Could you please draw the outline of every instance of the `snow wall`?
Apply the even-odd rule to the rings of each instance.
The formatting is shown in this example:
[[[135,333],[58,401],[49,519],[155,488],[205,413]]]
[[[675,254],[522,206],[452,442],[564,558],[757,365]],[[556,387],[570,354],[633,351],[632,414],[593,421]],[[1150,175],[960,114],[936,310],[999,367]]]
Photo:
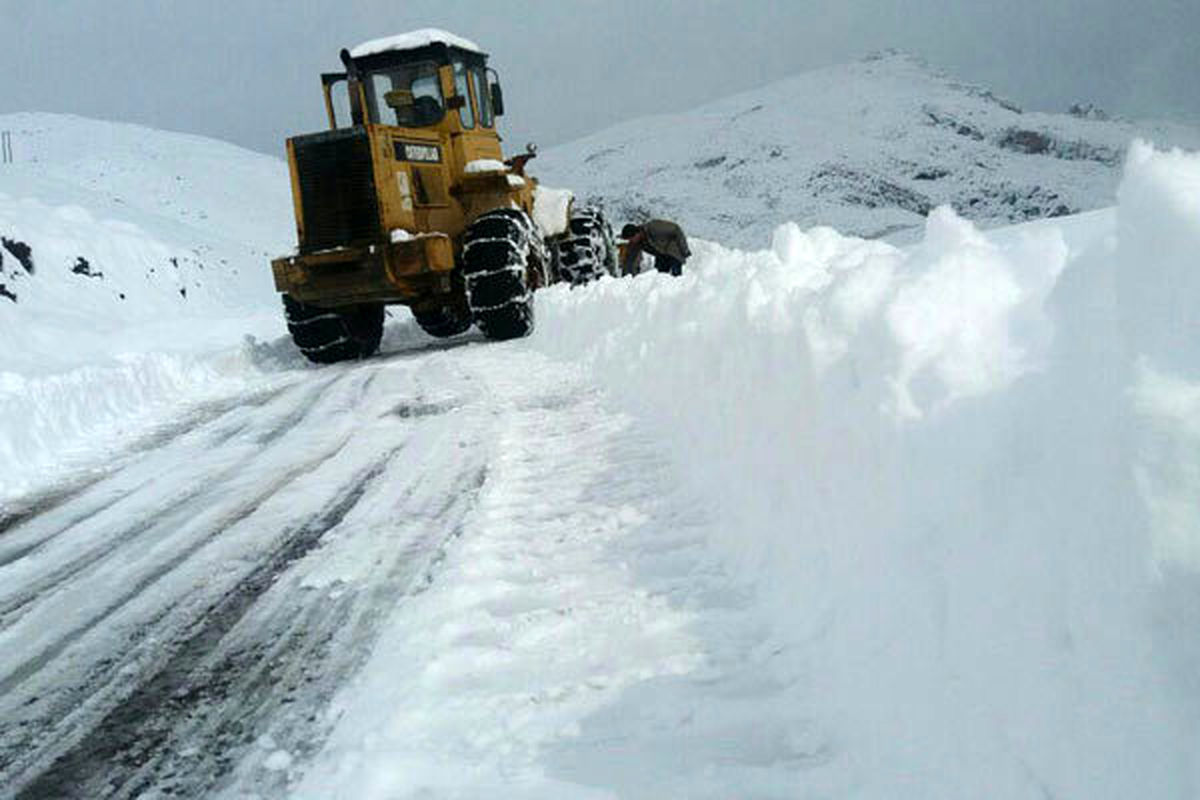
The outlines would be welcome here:
[[[700,242],[683,279],[654,275],[540,293],[534,346],[593,372],[618,404],[651,421],[668,441],[682,473],[710,498],[723,524],[714,542],[771,609],[780,652],[773,661],[801,720],[827,727],[842,746],[816,785],[855,797],[1195,797],[1200,790],[1200,319],[1200,158],[1136,143],[1129,153],[1117,211],[984,235],[946,208],[930,215],[922,244],[908,249],[785,224],[764,252],[737,252]]]

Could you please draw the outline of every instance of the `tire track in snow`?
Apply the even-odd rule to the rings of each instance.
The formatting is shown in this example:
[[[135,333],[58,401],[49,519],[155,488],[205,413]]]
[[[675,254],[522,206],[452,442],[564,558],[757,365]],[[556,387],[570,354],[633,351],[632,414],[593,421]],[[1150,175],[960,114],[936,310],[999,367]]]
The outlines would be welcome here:
[[[166,447],[205,427],[235,412],[264,407],[292,387],[284,386],[233,399],[203,404],[181,420],[159,428],[111,457],[108,464],[93,471],[83,478],[24,500],[14,510],[0,511],[0,568],[29,555],[42,545],[88,519],[107,510],[117,503],[143,489],[155,479],[148,478],[120,494],[89,505],[86,498],[89,491],[106,482],[140,456]],[[33,520],[64,509],[71,504],[79,505],[78,510],[46,534],[22,543],[7,543],[21,528]],[[226,436],[224,440],[214,439],[209,445],[218,446],[230,437]]]
[[[387,605],[408,592],[414,578],[455,531],[430,526],[437,535],[396,549],[371,584],[327,600],[320,592],[267,613],[257,607],[263,595],[350,513],[411,432],[433,418],[459,409],[456,403],[424,404],[379,415],[362,411],[395,407],[395,380],[385,389],[376,386],[386,362],[342,371],[323,384],[341,387],[310,425],[306,421],[319,393],[307,395],[277,426],[256,436],[258,453],[277,449],[279,454],[255,470],[259,478],[272,475],[267,466],[286,462],[296,437],[281,441],[291,427],[322,431],[322,456],[305,462],[263,490],[252,475],[246,479],[255,492],[218,520],[190,526],[196,540],[217,541],[236,525],[241,540],[253,542],[254,512],[264,504],[275,509],[265,518],[287,521],[287,501],[266,502],[289,477],[301,479],[295,485],[321,486],[320,474],[339,475],[327,490],[336,493],[334,502],[292,529],[268,552],[249,549],[238,561],[251,569],[229,590],[191,586],[191,578],[162,580],[176,566],[189,576],[204,573],[189,565],[195,552],[181,553],[168,564],[154,564],[164,590],[152,589],[154,574],[128,587],[96,618],[74,621],[66,635],[52,628],[56,649],[0,686],[0,699],[14,724],[0,734],[0,784],[25,796],[132,796],[147,787],[209,787],[236,767],[248,732],[269,725],[282,728],[296,752],[319,740],[325,723],[317,713],[359,662]],[[463,478],[434,516],[445,517],[458,498],[472,495],[483,481],[456,458],[444,462]],[[237,436],[243,445],[259,430],[253,424],[231,433],[238,421],[228,420],[207,432],[200,446]],[[401,495],[422,482],[422,459],[407,457],[406,468],[394,471]],[[343,485],[349,467],[369,462],[366,455],[390,444],[387,456]],[[429,428],[463,448],[462,426],[434,422]],[[195,765],[177,744],[198,738],[206,743]],[[382,437],[359,436],[362,426],[347,421],[380,419]],[[421,518],[433,505],[425,497],[405,513]],[[203,510],[204,496],[171,508],[186,516],[192,504]],[[390,370],[407,394],[409,369]],[[216,499],[222,498],[222,487],[198,471]],[[137,544],[136,537],[108,555],[111,561]],[[168,604],[155,610],[150,595],[162,595]],[[298,498],[312,492],[297,487],[284,493]],[[301,438],[312,453],[311,435]],[[17,685],[36,674],[38,681]]]
[[[18,620],[9,618],[42,596],[88,569],[97,566],[128,543],[152,530],[180,524],[198,498],[216,493],[231,479],[235,480],[249,462],[262,457],[263,451],[248,451],[244,457],[205,477],[203,482],[180,481],[176,484],[187,487],[183,493],[168,498],[165,505],[137,512],[144,518],[140,522],[108,537],[94,547],[83,548],[77,556],[38,578],[22,585],[22,593],[6,600],[0,589],[0,633]],[[51,533],[37,538],[35,543],[24,547],[7,560],[0,557],[0,568],[36,553],[59,536],[115,507],[123,501],[134,497],[157,482],[161,476],[152,475],[112,499],[97,506],[88,505],[71,516],[67,522],[54,525]],[[299,426],[336,379],[322,383],[306,394],[293,411],[269,425],[254,441],[265,448]],[[215,443],[206,437],[204,441],[197,443],[196,449],[210,450]],[[165,439],[163,445],[180,438],[183,434]],[[190,427],[185,433],[191,433],[203,424]],[[4,690],[4,683],[0,681],[0,695]],[[64,499],[57,508],[70,501]]]
[[[130,745],[119,733],[127,727],[136,727],[142,718],[163,705],[171,696],[171,687],[182,684],[190,670],[215,642],[237,622],[253,602],[287,566],[304,555],[319,543],[321,536],[340,521],[366,490],[368,483],[394,454],[394,450],[364,475],[346,486],[333,506],[297,526],[266,559],[224,596],[206,609],[196,630],[182,641],[166,646],[174,653],[160,670],[113,710],[66,755],[55,761],[79,769],[90,753],[106,752],[120,741],[122,750]],[[209,539],[205,536],[197,545],[130,589],[91,621],[59,638],[51,652],[45,652],[0,684],[0,696],[10,692],[15,685],[60,654],[80,636],[181,563]],[[55,765],[50,774],[44,773],[42,779],[54,784],[53,788],[39,788],[36,783],[22,791],[22,797],[92,797],[96,794],[78,794],[71,787],[76,784],[74,778],[62,784],[55,777],[61,768]],[[306,462],[250,503],[224,527],[230,527],[253,513],[262,499],[316,466]],[[40,731],[17,743],[12,749],[33,751],[21,746],[36,738]],[[113,665],[102,664],[98,680],[114,672]]]
[[[192,626],[202,609],[197,606],[210,591],[189,581],[166,582],[152,593],[162,600],[147,600],[153,588],[207,544],[218,540],[280,489],[338,456],[354,433],[353,426],[341,425],[340,432],[322,435],[326,442],[315,455],[276,478],[272,463],[287,464],[286,451],[281,451],[262,466],[238,479],[248,479],[256,492],[201,522],[182,543],[167,541],[169,558],[158,561],[143,547],[132,553],[134,561],[142,561],[152,574],[138,576],[137,570],[128,575],[136,581],[130,590],[124,575],[120,583],[102,582],[95,585],[102,595],[80,596],[84,605],[70,604],[66,634],[56,627],[43,628],[44,634],[32,629],[20,636],[42,645],[28,659],[23,651],[9,646],[5,667],[15,667],[0,684],[0,712],[14,723],[0,728],[0,786],[9,781],[5,773],[16,773],[24,769],[16,762],[38,757],[39,738],[44,738],[48,725],[61,728],[55,736],[66,747],[83,732],[88,720],[103,714],[131,689],[131,680],[163,658],[162,639],[169,643],[184,628]],[[331,384],[339,383],[355,394],[363,376],[358,373],[346,382],[344,372],[299,395],[304,413],[290,412],[283,421],[269,420],[271,429],[284,432],[301,424]],[[163,534],[156,540],[180,539],[171,523],[189,520],[193,510],[183,501],[176,519],[156,517]],[[195,460],[191,452],[206,445],[207,436],[167,459]],[[131,544],[110,554],[118,573],[130,553]],[[89,602],[105,603],[102,612],[81,622],[76,612],[90,610]],[[214,500],[221,499],[225,490],[220,484],[208,484]],[[255,474],[272,479],[265,491],[254,485]],[[65,669],[67,676],[56,682],[47,670],[53,665],[55,676]],[[64,589],[77,586],[79,577],[57,584]],[[22,684],[37,675],[38,686]],[[129,613],[117,613],[136,599]],[[336,400],[335,414],[346,404]],[[261,459],[269,448],[254,451]],[[113,600],[109,588],[121,590]],[[152,602],[162,602],[162,607],[153,611]]]
[[[194,680],[187,701],[191,712],[182,715],[179,703],[171,702],[166,719],[153,719],[152,724],[170,726],[169,735],[137,766],[129,781],[122,785],[117,797],[135,797],[151,789],[167,794],[190,796],[205,794],[226,783],[260,730],[267,728],[266,739],[299,759],[314,755],[327,734],[328,722],[319,713],[363,662],[388,609],[413,592],[448,541],[461,535],[463,518],[483,484],[485,470],[465,474],[437,519],[439,535],[415,539],[396,552],[381,578],[366,588],[342,590],[334,600],[310,599],[298,608],[273,609],[256,627],[277,632],[274,639],[261,637],[226,648],[218,645],[219,660],[213,658]],[[286,793],[285,777],[275,770],[259,769],[244,784],[247,792],[268,796]]]
[[[91,630],[180,565],[222,531],[235,525],[252,514],[262,502],[299,477],[335,455],[335,451],[297,466],[241,504],[210,527],[208,535],[198,536],[181,551],[140,578],[107,604],[99,613],[91,615],[85,621],[58,637],[56,641],[33,658],[26,661],[0,680],[0,696],[5,695],[64,651],[86,632]],[[179,506],[180,513],[187,514],[193,494]],[[143,531],[156,526],[157,521],[150,521],[138,528]]]
[[[17,797],[135,797],[151,790],[188,797],[205,793],[235,768],[237,755],[249,745],[263,720],[278,716],[283,708],[300,704],[288,737],[314,751],[324,733],[317,711],[359,664],[381,616],[380,609],[412,589],[448,540],[461,533],[461,519],[484,481],[483,469],[465,476],[435,518],[443,518],[456,505],[455,523],[436,542],[414,542],[399,552],[382,581],[360,592],[346,592],[331,602],[316,596],[303,606],[286,608],[265,620],[255,620],[258,637],[229,647],[225,640],[288,569],[321,543],[323,536],[341,524],[396,455],[394,450],[345,486],[334,504],[298,528],[298,532],[205,614],[203,626],[180,645],[166,665],[93,728],[84,739],[42,771]]]

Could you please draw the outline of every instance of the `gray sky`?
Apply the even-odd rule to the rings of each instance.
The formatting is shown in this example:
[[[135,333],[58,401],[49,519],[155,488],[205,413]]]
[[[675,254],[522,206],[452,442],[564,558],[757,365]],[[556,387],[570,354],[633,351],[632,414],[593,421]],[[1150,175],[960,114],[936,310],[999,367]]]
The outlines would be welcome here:
[[[1125,116],[1200,119],[1200,0],[847,0],[820,2],[640,0],[505,0],[501,3],[441,0],[0,0],[0,112],[41,110],[128,121],[211,136],[279,156],[285,136],[324,127],[318,73],[338,68],[337,50],[367,39],[425,26],[443,27],[479,42],[501,74],[508,113],[501,126],[511,150],[532,139],[545,146],[575,138],[629,117],[684,109],[819,66],[846,61],[887,46],[914,52],[962,79],[983,84],[1031,109],[1062,110],[1073,102],[1090,102]]]

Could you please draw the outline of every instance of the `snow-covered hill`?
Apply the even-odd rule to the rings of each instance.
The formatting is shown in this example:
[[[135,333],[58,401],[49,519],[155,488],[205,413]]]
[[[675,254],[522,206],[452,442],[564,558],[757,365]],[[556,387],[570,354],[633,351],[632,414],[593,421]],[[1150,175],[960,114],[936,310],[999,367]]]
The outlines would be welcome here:
[[[989,227],[1113,205],[1125,148],[1136,135],[1166,146],[1200,147],[1200,131],[1180,126],[1146,125],[1110,120],[1092,108],[1076,108],[1073,114],[1029,113],[983,89],[962,84],[907,55],[883,54],[860,62],[813,71],[683,113],[632,120],[571,143],[547,149],[532,166],[549,183],[571,187],[587,199],[604,203],[616,223],[655,215],[679,220],[692,235],[742,247],[762,247],[775,225],[794,220],[803,226],[828,225],[848,234],[911,241],[918,237],[925,215],[937,205],[950,204],[962,216]]]
[[[102,364],[123,353],[171,349],[170,336],[154,336],[154,326],[191,318],[210,332],[217,319],[239,317],[276,304],[267,260],[290,247],[295,236],[286,166],[282,161],[206,138],[70,116],[26,113],[0,116],[0,130],[11,131],[15,163],[0,165],[0,235],[4,240],[0,270],[0,335],[4,342],[3,372],[52,372],[67,366]]]
[[[286,165],[280,160],[205,138],[71,116],[24,113],[0,116],[0,130],[10,131],[15,163],[0,165],[0,421],[0,497],[36,482],[42,469],[59,469],[68,457],[129,434],[133,421],[166,416],[181,397],[200,401],[229,387],[218,364],[202,353],[224,351],[248,334],[275,337],[284,329],[267,259],[291,247],[295,235]]]

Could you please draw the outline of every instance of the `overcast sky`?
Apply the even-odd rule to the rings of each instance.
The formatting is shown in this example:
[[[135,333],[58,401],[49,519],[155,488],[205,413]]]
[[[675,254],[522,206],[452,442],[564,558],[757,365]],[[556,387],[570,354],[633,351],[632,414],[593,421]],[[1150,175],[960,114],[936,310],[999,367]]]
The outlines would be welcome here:
[[[632,116],[676,111],[826,64],[848,61],[887,46],[914,52],[964,80],[983,84],[1031,109],[1062,110],[1074,102],[1090,102],[1125,116],[1200,119],[1200,0],[873,0],[692,2],[683,0],[504,0],[500,2],[437,0],[0,0],[0,112],[44,110],[126,121],[211,136],[280,156],[286,136],[325,127],[318,74],[338,68],[338,49],[368,39],[425,26],[443,27],[479,42],[501,74],[508,113],[501,126],[511,150],[532,139],[545,146],[580,136]]]

